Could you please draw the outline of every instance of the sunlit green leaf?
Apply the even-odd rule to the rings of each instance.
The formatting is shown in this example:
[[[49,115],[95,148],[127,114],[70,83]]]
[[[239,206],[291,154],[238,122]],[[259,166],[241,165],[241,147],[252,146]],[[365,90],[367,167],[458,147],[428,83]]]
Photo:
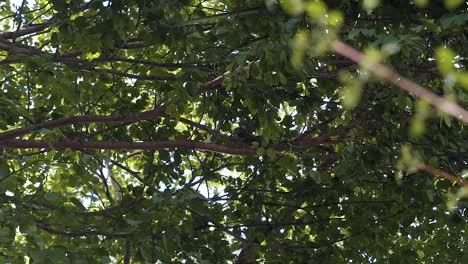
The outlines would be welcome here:
[[[444,0],[444,2],[447,8],[452,9],[457,7],[464,2],[462,1],[464,0]]]
[[[436,58],[439,70],[444,75],[449,73],[453,71],[454,69],[454,64],[455,54],[451,49],[441,47],[436,50]]]
[[[363,5],[365,9],[370,10],[375,9],[378,5],[379,7],[380,1],[380,0],[363,0]]]
[[[282,6],[285,10],[287,12],[291,15],[294,16],[300,15],[304,10],[303,0],[282,0],[280,1]]]

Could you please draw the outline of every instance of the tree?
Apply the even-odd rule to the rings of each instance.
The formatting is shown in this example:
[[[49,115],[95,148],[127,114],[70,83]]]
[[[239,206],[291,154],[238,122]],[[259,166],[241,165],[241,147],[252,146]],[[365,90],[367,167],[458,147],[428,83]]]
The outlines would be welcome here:
[[[179,263],[300,263],[309,262],[332,263],[364,262],[395,263],[466,263],[466,207],[467,127],[468,84],[467,61],[467,4],[459,1],[357,1],[252,0],[248,1],[80,0],[1,1],[0,64],[0,200],[0,258],[7,263]]]

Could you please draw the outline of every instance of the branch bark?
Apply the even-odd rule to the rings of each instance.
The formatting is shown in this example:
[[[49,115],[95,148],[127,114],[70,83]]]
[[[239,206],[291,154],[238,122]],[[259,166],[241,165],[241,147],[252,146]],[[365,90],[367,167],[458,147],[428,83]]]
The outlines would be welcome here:
[[[34,25],[20,29],[21,30],[11,31],[6,31],[0,32],[0,39],[12,39],[17,38],[23,36],[41,31],[53,25],[54,25],[56,19],[54,18],[53,18],[48,21],[44,23],[40,24]]]
[[[54,142],[42,140],[9,140],[5,141],[1,141],[0,146],[10,148],[44,148],[65,149],[69,148],[78,150],[87,149],[98,149],[102,150],[106,149],[113,150],[147,150],[170,149],[175,149],[179,148],[186,149],[197,149],[210,152],[214,152],[235,155],[242,155],[251,156],[256,155],[256,149],[251,147],[231,147],[223,145],[202,142],[190,140],[161,141],[159,142],[93,142],[71,141],[58,141]]]
[[[119,237],[123,238],[131,236],[131,234],[129,233],[115,233],[104,231],[93,230],[75,231],[64,231],[55,229],[44,223],[38,222],[37,223],[37,227],[40,229],[52,234],[68,237],[73,237],[90,236],[90,235],[94,236],[101,235],[103,236],[119,238]]]
[[[23,127],[0,133],[0,144],[7,140],[34,132],[43,129],[50,129],[62,127],[69,125],[96,123],[112,123],[135,122],[143,120],[166,116],[166,106],[161,106],[151,110],[138,113],[133,113],[125,115],[101,115],[79,116],[75,116],[54,120],[50,120],[39,124]],[[200,94],[204,92],[215,88],[222,84],[224,78],[230,73],[227,72],[205,83],[198,89],[197,94]]]
[[[420,169],[433,175],[444,179],[447,180],[454,182],[463,187],[464,186],[468,186],[468,181],[461,179],[444,171],[438,169],[430,166],[426,164],[422,164],[420,167]]]
[[[130,240],[126,240],[125,243],[125,250],[124,259],[123,263],[126,264],[130,264],[131,254],[131,244]]]
[[[369,71],[380,77],[384,78],[397,86],[410,93],[425,100],[438,109],[468,124],[468,111],[455,103],[442,98],[429,90],[404,77],[392,69],[390,67],[380,63],[369,65],[365,62],[365,57],[361,52],[342,42],[337,40],[332,43],[332,47],[335,52],[351,60],[364,67]]]
[[[0,133],[0,144],[4,141],[43,129],[51,129],[65,126],[70,125],[80,124],[97,123],[113,123],[130,122],[134,122],[147,119],[151,119],[161,117],[165,114],[165,108],[166,107],[162,106],[155,109],[139,113],[134,113],[126,115],[114,115],[76,116],[56,120],[52,120],[42,123],[24,127]]]
[[[170,149],[196,149],[211,152],[247,156],[257,156],[257,149],[245,144],[238,144],[238,146],[231,146],[212,143],[208,143],[192,140],[184,140],[140,142],[112,142],[100,141],[96,142],[88,141],[77,141],[73,140],[57,141],[35,140],[0,140],[0,147],[11,148],[39,148],[60,149],[91,150],[89,149],[105,150],[147,150]],[[334,144],[343,143],[340,141],[329,141],[330,135],[310,139],[304,139],[298,142],[294,142],[294,146],[308,147],[313,146],[319,146],[323,144]],[[271,146],[275,151],[283,151],[288,149],[288,144],[280,143],[275,145]]]

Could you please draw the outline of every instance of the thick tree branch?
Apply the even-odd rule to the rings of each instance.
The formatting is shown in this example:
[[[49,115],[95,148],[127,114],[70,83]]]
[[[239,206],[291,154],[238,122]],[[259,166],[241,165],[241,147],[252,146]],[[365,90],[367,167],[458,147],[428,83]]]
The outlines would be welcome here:
[[[221,85],[224,79],[230,72],[228,71],[223,74],[207,82],[201,87],[200,88],[197,93],[198,94],[217,88],[220,84]]]
[[[240,144],[236,147],[218,144],[201,142],[192,140],[181,140],[150,142],[111,142],[101,141],[97,142],[85,141],[76,141],[72,140],[62,141],[30,140],[2,140],[0,143],[0,147],[13,148],[42,148],[65,149],[85,150],[94,149],[102,150],[106,149],[111,150],[147,150],[170,149],[196,149],[204,151],[234,155],[253,156],[257,155],[257,149],[245,144]],[[312,139],[305,139],[294,143],[294,146],[299,146],[303,147],[312,146],[318,146],[324,144],[332,144],[341,143],[341,141],[329,141],[329,135],[325,135],[325,136]],[[277,151],[283,151],[288,149],[288,144],[281,143],[270,147]]]
[[[256,7],[258,8],[253,8],[242,10],[236,10],[232,12],[217,14],[200,18],[184,22],[179,24],[178,26],[181,27],[200,25],[208,25],[217,21],[221,19],[224,19],[235,16],[243,16],[248,15],[257,14],[265,8],[262,7]]]
[[[67,210],[68,213],[74,214],[87,217],[100,216],[109,216],[112,214],[127,210],[131,208],[141,207],[143,199],[131,200],[122,200],[119,204],[112,207],[108,207],[100,210],[92,211],[71,211],[63,207],[59,206],[40,200],[30,200],[14,197],[16,196],[7,196],[3,195],[5,196],[0,196],[2,200],[11,201],[15,203],[19,203],[30,208],[32,205],[52,210]]]
[[[112,123],[131,122],[135,122],[147,119],[151,119],[161,117],[165,114],[165,108],[166,107],[162,106],[155,109],[139,113],[134,113],[126,115],[113,115],[105,116],[107,115],[84,116],[76,116],[55,120],[46,121],[46,122],[12,130],[6,132],[0,133],[0,142],[14,138],[20,136],[43,129],[51,129],[65,126],[70,125],[80,124],[97,123]]]
[[[15,43],[1,39],[0,40],[0,50],[4,50],[9,52],[9,53],[17,55],[21,55],[36,56],[45,54],[44,52],[37,48],[32,46],[24,45],[19,43]]]
[[[38,24],[26,27],[22,29],[14,31],[0,31],[0,39],[12,39],[17,38],[23,36],[41,31],[49,27],[54,25],[55,21],[55,19],[53,18],[46,22],[41,24]]]
[[[207,62],[193,63],[165,63],[146,60],[128,58],[114,57],[101,57],[96,59],[92,60],[92,62],[111,62],[109,61],[123,62],[135,64],[142,64],[151,66],[156,67],[179,68],[198,68],[201,66],[199,65],[204,65],[208,64]]]
[[[93,230],[75,231],[64,231],[55,229],[44,223],[38,222],[37,223],[37,227],[40,229],[52,234],[68,237],[72,237],[91,236],[89,235],[95,236],[100,235],[109,237],[122,238],[128,237],[132,235],[129,233],[115,233],[104,231]]]
[[[123,263],[126,264],[130,264],[131,254],[131,244],[130,240],[125,240],[125,250],[124,259]]]
[[[41,140],[9,140],[5,141],[0,141],[0,146],[11,148],[44,148],[67,149],[67,148],[79,150],[88,149],[92,149],[127,150],[136,150],[134,149],[145,150],[172,149],[176,149],[180,148],[185,149],[197,149],[206,151],[236,155],[247,155],[249,156],[256,155],[256,149],[249,147],[232,147],[210,143],[188,140],[163,141],[157,142],[93,142],[71,141],[56,141],[56,142]]]
[[[174,80],[176,79],[173,75],[163,76],[146,75],[142,74],[135,74],[109,69],[92,68],[91,71],[95,71],[107,73],[113,75],[124,77],[132,79],[145,80],[155,81],[164,80]]]
[[[365,57],[362,53],[355,49],[340,41],[334,41],[332,45],[333,50],[339,54],[357,63],[362,66],[366,67],[367,70],[389,81],[397,86],[414,95],[421,98],[429,103],[439,110],[448,114],[468,124],[468,111],[467,111],[457,104],[442,98],[425,88],[404,77],[386,65],[379,63],[368,65]]]
[[[73,52],[71,57],[70,54],[59,56],[49,53],[43,51],[34,46],[30,46],[18,43],[14,43],[0,38],[0,50],[5,50],[14,55],[41,56],[49,56],[51,60],[57,63],[61,63],[73,69],[78,69],[88,71],[97,71],[132,79],[156,81],[163,80],[176,80],[175,76],[169,75],[163,76],[159,76],[140,74],[129,73],[113,69],[100,68],[96,68],[96,66],[89,66],[89,63],[117,61],[138,64],[148,65],[152,67],[172,67],[195,68],[199,67],[199,65],[187,63],[162,63],[145,60],[106,57],[98,58],[91,61],[81,59],[74,57],[83,54],[79,51]],[[0,65],[8,65],[22,62],[18,59],[7,59],[5,60],[0,60]]]
[[[69,125],[96,123],[114,123],[135,122],[148,119],[153,119],[158,117],[162,117],[166,115],[165,111],[166,109],[164,105],[151,110],[139,113],[133,113],[125,115],[106,115],[84,116],[76,116],[60,119],[47,121],[42,123],[20,128],[0,133],[0,142],[17,137],[43,129],[50,129],[62,127]],[[213,89],[221,85],[228,72],[227,72],[203,84],[198,90],[197,94]]]

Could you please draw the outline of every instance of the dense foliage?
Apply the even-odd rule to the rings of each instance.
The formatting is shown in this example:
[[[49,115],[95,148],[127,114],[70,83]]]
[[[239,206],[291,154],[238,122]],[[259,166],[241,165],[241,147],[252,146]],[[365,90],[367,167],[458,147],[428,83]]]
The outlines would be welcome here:
[[[373,263],[468,263],[466,198],[460,185],[467,183],[438,176],[462,177],[468,164],[467,124],[431,107],[424,102],[331,50],[331,44],[336,38],[365,53],[367,61],[389,63],[398,72],[435,93],[467,109],[468,5],[459,1],[348,1],[183,0],[179,1],[159,0],[64,0],[0,1],[0,169],[0,258],[3,263],[234,263]]]

